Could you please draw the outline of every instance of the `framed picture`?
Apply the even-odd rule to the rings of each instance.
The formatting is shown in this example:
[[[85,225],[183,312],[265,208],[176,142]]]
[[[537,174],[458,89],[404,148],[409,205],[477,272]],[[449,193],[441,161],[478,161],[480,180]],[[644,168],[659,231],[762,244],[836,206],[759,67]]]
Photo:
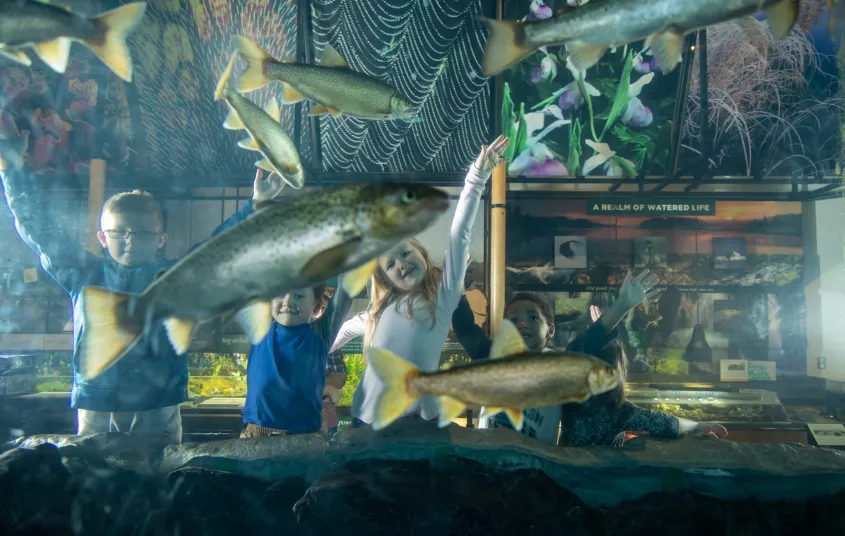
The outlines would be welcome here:
[[[720,381],[725,382],[748,382],[749,378],[748,371],[748,361],[744,360],[732,360],[722,359],[720,362]]]
[[[725,238],[717,237],[712,239],[713,263],[714,270],[723,270],[740,271],[745,269],[746,265],[746,242],[745,238]]]
[[[637,268],[651,268],[665,266],[666,262],[667,248],[667,243],[665,237],[641,237],[634,239],[634,266]]]
[[[554,265],[556,269],[587,269],[587,263],[586,249],[587,241],[586,236],[556,236],[554,242],[554,257],[555,261]]]

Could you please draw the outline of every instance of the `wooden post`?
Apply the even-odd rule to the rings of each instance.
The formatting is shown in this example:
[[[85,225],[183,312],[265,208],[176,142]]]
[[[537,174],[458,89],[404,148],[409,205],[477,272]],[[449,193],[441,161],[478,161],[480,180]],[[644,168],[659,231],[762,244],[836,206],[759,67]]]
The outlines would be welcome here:
[[[489,325],[491,338],[495,337],[501,324],[504,312],[505,274],[505,245],[506,231],[505,227],[506,217],[505,213],[506,205],[506,181],[507,165],[503,163],[495,168],[492,175],[491,187],[490,271],[490,312]]]
[[[102,247],[97,238],[96,234],[100,226],[100,216],[104,201],[106,162],[101,159],[91,159],[90,164],[89,184],[88,197],[88,214],[86,230],[84,241],[85,246],[88,251],[93,254],[99,256],[103,255]]]

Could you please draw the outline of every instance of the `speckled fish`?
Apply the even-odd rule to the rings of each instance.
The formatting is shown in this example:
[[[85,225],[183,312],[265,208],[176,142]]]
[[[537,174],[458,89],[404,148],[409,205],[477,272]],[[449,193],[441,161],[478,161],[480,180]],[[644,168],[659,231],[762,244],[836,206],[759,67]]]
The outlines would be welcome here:
[[[377,259],[401,241],[426,229],[449,208],[448,195],[440,190],[420,184],[369,183],[322,190],[300,196],[289,197],[258,207],[250,217],[207,241],[160,275],[142,294],[127,294],[90,286],[82,289],[82,306],[85,329],[80,343],[80,366],[83,377],[93,378],[115,364],[135,345],[154,322],[163,321],[171,344],[179,355],[186,353],[198,324],[223,316],[233,316],[245,331],[250,343],[256,344],[264,338],[271,326],[270,300],[293,290],[312,286],[344,273],[343,287],[351,296],[360,293],[376,266]]]
[[[26,65],[31,64],[29,59],[19,48],[30,44],[39,57],[56,72],[64,73],[67,67],[72,40],[85,45],[96,55],[117,75],[127,82],[132,80],[132,67],[130,54],[125,40],[145,16],[146,2],[131,3],[90,18],[76,15],[61,7],[33,0],[0,0],[0,55]]]
[[[488,24],[490,32],[485,49],[482,65],[484,76],[494,76],[522,60],[540,47],[565,44],[573,65],[579,69],[588,69],[597,63],[608,49],[645,39],[662,71],[671,72],[680,60],[684,34],[734,19],[751,15],[764,10],[775,35],[781,38],[788,36],[799,14],[799,0],[595,0],[576,8],[562,8],[554,17],[541,21],[525,22],[482,19]]]
[[[318,65],[299,64],[287,57],[281,63],[246,37],[237,36],[235,42],[238,50],[249,65],[239,80],[239,91],[246,92],[255,90],[274,79],[284,83],[283,103],[292,104],[307,99],[315,103],[311,108],[310,115],[321,115],[329,113],[335,116],[341,115],[372,120],[409,119],[413,117],[414,111],[410,103],[399,91],[379,79],[351,70],[346,62],[334,48],[327,46]]]
[[[231,88],[229,82],[235,58],[234,54],[217,86],[215,93],[215,100],[225,99],[229,107],[229,114],[224,123],[224,128],[232,130],[246,130],[250,137],[240,141],[237,145],[244,149],[260,152],[264,158],[255,162],[256,166],[267,171],[276,173],[295,189],[300,189],[304,184],[304,171],[295,144],[282,127],[280,110],[276,100],[272,98],[264,110]]]
[[[469,406],[484,406],[483,413],[490,416],[505,411],[516,430],[521,430],[523,423],[522,409],[583,402],[594,396],[616,388],[619,380],[616,370],[600,359],[586,354],[567,352],[528,352],[516,327],[510,321],[504,320],[491,348],[490,359],[428,373],[422,371],[386,350],[371,347],[366,350],[367,362],[386,387],[377,401],[374,420],[371,424],[375,430],[384,428],[400,416],[416,400],[424,396],[437,396],[440,404],[439,425],[445,427]]]

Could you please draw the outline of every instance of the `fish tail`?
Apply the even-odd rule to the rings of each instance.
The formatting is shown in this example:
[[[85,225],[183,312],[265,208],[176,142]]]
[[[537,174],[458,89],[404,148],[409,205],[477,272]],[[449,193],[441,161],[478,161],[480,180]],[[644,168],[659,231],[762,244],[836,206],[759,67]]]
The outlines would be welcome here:
[[[264,69],[265,61],[274,59],[265,51],[252,41],[242,36],[236,36],[235,43],[236,47],[241,55],[247,63],[247,68],[241,76],[238,83],[238,91],[243,92],[249,92],[261,87],[271,80],[265,74]]]
[[[228,64],[224,72],[221,76],[216,87],[214,97],[215,101],[221,100],[224,96],[225,90],[229,83],[231,76],[235,59],[235,54],[233,54],[230,59]]]
[[[67,38],[61,37],[54,40],[36,43],[33,44],[33,48],[39,58],[52,69],[58,73],[63,74],[66,70],[69,59],[71,44],[71,40]]]
[[[520,61],[536,49],[525,44],[525,27],[523,23],[516,21],[500,20],[484,18],[479,18],[488,25],[489,35],[485,47],[482,65],[484,76],[494,76]]]
[[[83,329],[79,350],[80,371],[84,379],[92,379],[117,363],[141,338],[145,322],[136,320],[132,311],[137,303],[138,296],[125,293],[111,291],[103,288],[90,286],[82,289]]]
[[[96,40],[83,41],[103,62],[111,70],[125,81],[132,82],[132,65],[131,56],[126,43],[126,38],[141,21],[145,13],[146,7],[146,2],[135,2],[103,13],[92,19],[100,31]]]
[[[380,394],[376,403],[375,413],[372,424],[373,430],[379,430],[385,428],[400,416],[415,401],[417,397],[409,391],[409,380],[420,373],[419,369],[385,349],[369,347],[366,351],[367,362],[385,385],[385,390]]]

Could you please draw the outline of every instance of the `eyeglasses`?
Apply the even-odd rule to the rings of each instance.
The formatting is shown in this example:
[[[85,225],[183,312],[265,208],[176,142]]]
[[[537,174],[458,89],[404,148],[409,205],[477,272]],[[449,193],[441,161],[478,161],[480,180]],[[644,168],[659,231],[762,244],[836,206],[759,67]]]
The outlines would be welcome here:
[[[112,229],[108,230],[103,230],[103,232],[113,239],[119,239],[124,240],[128,239],[130,235],[142,240],[146,239],[147,240],[157,237],[161,233],[150,231],[129,231],[125,229]]]

